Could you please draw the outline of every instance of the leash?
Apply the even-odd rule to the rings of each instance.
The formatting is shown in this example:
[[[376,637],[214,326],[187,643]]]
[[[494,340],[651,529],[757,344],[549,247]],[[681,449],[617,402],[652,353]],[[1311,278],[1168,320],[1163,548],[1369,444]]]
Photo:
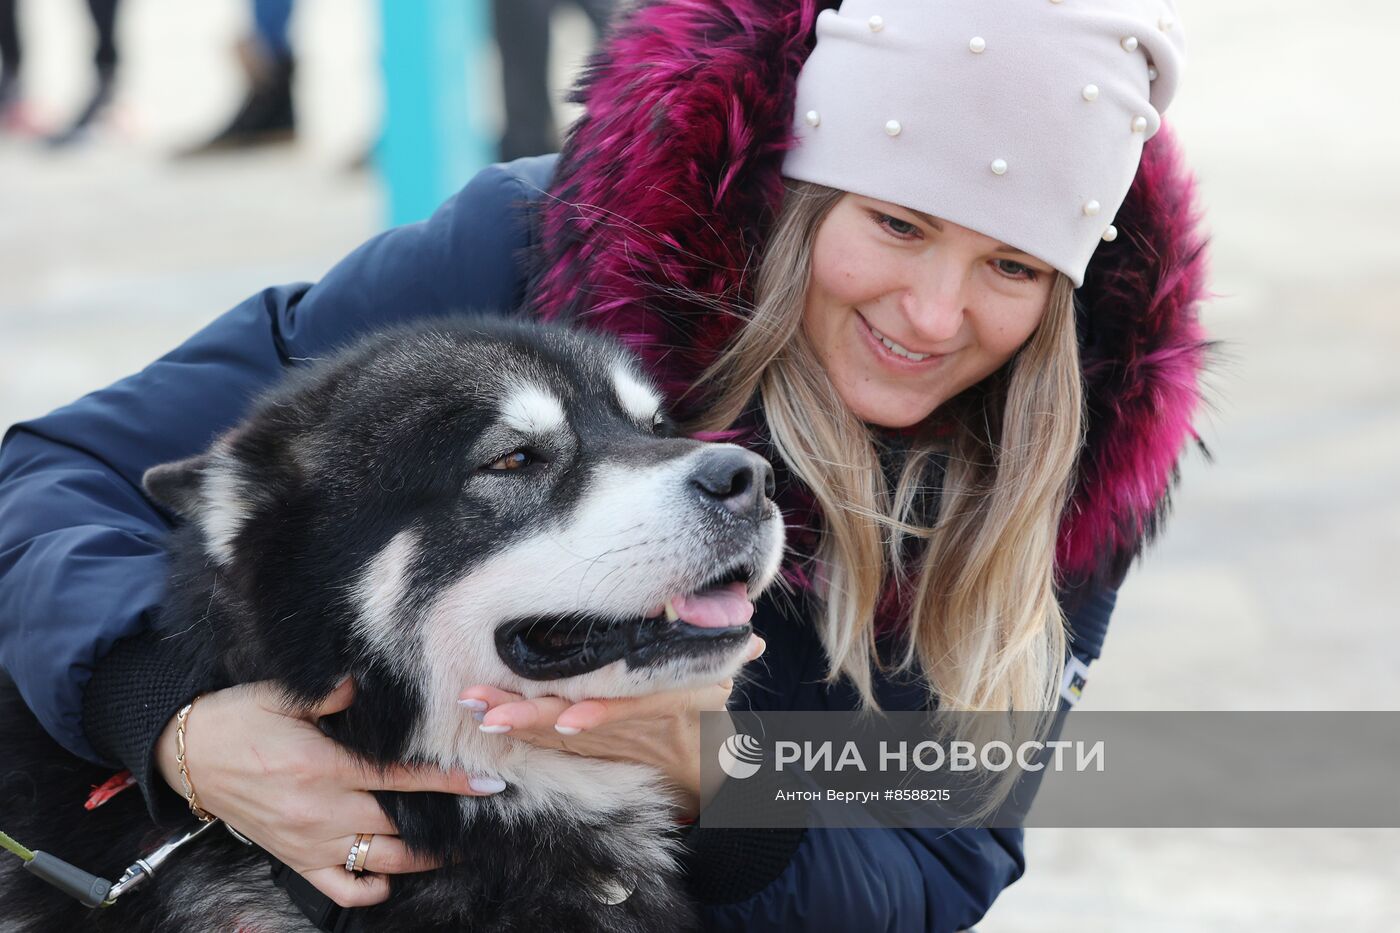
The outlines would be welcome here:
[[[0,848],[20,858],[28,872],[89,908],[107,908],[116,903],[118,898],[136,888],[155,875],[158,868],[179,849],[223,821],[215,820],[170,840],[150,854],[137,860],[114,882],[101,878],[47,853],[29,849],[7,834],[0,830]],[[264,853],[270,862],[273,881],[318,929],[332,933],[349,933],[359,928],[359,911],[342,908],[295,872],[269,854]],[[227,825],[223,824],[233,836],[246,844],[253,844]]]
[[[90,908],[107,906],[113,883],[86,872],[45,852],[30,850],[5,833],[0,832],[0,847],[20,858],[27,871]]]
[[[115,883],[85,871],[48,853],[30,850],[5,833],[0,831],[0,847],[21,859],[24,869],[89,908],[103,908],[111,906],[118,898],[146,882],[167,859],[183,846],[199,837],[221,821],[205,823],[193,831],[171,839],[147,856],[138,859],[126,869]]]

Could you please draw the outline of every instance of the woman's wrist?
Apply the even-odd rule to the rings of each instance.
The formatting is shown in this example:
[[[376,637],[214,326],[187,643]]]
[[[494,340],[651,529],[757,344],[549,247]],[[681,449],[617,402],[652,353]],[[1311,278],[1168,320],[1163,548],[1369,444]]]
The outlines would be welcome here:
[[[680,767],[667,774],[678,790],[682,815],[686,820],[698,819],[700,811],[710,803],[725,784],[726,776],[718,769],[703,769],[701,758],[701,732],[700,717],[707,711],[695,710],[694,714],[693,735],[690,740],[683,743],[685,754]],[[731,718],[725,715],[725,736],[734,734],[734,730]]]
[[[189,816],[181,795],[171,791],[178,788],[178,777],[172,786],[164,764],[166,732],[169,728],[170,760],[174,761],[172,722],[177,711],[208,685],[199,681],[202,675],[150,634],[122,640],[101,660],[83,695],[83,726],[89,740],[98,753],[115,768],[130,769],[147,802],[152,817],[157,823],[168,824],[182,821]]]
[[[200,694],[182,707],[166,725],[157,741],[155,752],[156,766],[165,782],[177,793],[181,795],[192,815],[204,822],[212,821],[215,817],[202,807],[191,776],[187,742],[190,729],[190,716],[196,703],[204,695]]]

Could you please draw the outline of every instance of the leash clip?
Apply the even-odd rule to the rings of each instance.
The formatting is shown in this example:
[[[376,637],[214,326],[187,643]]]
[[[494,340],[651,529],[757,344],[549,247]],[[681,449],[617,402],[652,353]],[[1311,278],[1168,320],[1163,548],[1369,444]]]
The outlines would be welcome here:
[[[135,863],[128,867],[107,894],[103,906],[108,906],[116,901],[123,894],[138,887],[155,874],[157,869],[175,852],[186,844],[200,836],[221,821],[216,821],[203,824],[198,828],[166,843],[145,857],[137,859]]]

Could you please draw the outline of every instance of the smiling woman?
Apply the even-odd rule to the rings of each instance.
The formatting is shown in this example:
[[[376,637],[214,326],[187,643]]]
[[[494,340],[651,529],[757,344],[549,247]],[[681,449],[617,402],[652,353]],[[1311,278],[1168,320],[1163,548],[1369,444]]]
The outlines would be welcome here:
[[[875,199],[848,194],[838,198],[818,228],[813,250],[811,279],[804,310],[803,332],[844,402],[863,422],[900,429],[917,423],[948,400],[998,370],[1024,344],[1044,316],[1055,273],[1043,263],[1019,253],[1020,261],[997,257],[1004,248],[994,240],[957,225]]]
[[[1045,263],[1019,252],[1010,260],[998,240],[896,204],[804,181],[790,181],[756,283],[754,309],[747,325],[699,381],[714,385],[714,405],[694,426],[716,431],[742,421],[748,401],[758,392],[773,450],[812,495],[825,533],[815,543],[793,536],[828,580],[814,592],[833,677],[848,677],[868,705],[876,702],[869,656],[879,605],[893,587],[909,588],[901,664],[922,669],[944,708],[1053,710],[1066,637],[1055,594],[1054,539],[1081,440],[1082,397],[1071,280]],[[898,429],[908,450],[892,476],[880,462],[881,429]],[[933,470],[942,473],[943,515],[930,524],[926,494]],[[910,561],[911,541],[923,541],[917,560]]]

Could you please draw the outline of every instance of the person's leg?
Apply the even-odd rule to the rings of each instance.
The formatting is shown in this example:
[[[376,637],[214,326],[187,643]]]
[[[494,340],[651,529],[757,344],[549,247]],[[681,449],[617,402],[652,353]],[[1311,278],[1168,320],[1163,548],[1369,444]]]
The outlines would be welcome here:
[[[105,74],[110,77],[115,71],[118,60],[117,46],[115,40],[116,12],[119,0],[88,0],[89,11],[97,34],[97,46],[95,56],[95,62],[100,76]]]
[[[13,85],[20,79],[20,61],[21,57],[20,38],[20,25],[15,17],[14,10],[18,0],[0,0],[0,82]]]
[[[51,146],[64,146],[77,141],[108,107],[113,96],[118,59],[115,37],[116,15],[118,0],[88,0],[88,6],[97,37],[94,59],[96,71],[96,86],[92,95],[69,127],[49,137],[47,141]]]
[[[0,133],[17,133],[30,136],[38,131],[31,119],[23,98],[23,89],[21,84],[22,46],[17,20],[17,0],[0,0]]]
[[[550,42],[549,19],[554,0],[494,0],[493,7],[495,37],[500,51],[505,115],[505,128],[500,146],[500,159],[505,160],[555,151],[558,143],[548,85],[548,69]]]

